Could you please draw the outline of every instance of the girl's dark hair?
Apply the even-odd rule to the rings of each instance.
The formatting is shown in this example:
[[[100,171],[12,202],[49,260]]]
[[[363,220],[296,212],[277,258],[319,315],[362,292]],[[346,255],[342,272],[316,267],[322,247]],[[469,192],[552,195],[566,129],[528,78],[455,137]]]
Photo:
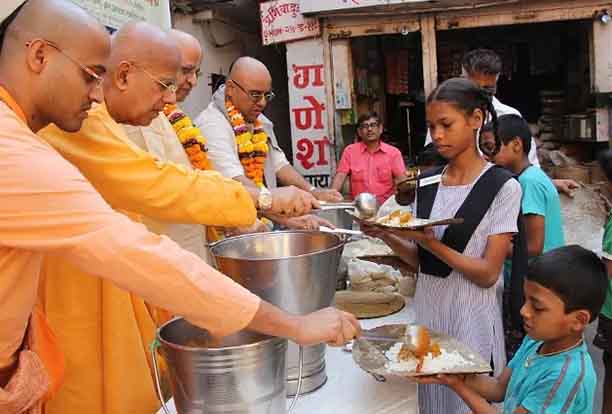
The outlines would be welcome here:
[[[453,105],[463,112],[467,115],[471,115],[476,109],[480,109],[484,113],[483,127],[487,120],[487,116],[491,117],[490,121],[495,138],[496,152],[500,150],[501,144],[497,132],[497,114],[493,106],[492,99],[488,93],[471,80],[464,78],[451,78],[438,86],[429,96],[427,100],[427,104],[437,101],[442,101]],[[480,135],[477,141],[480,142]],[[482,127],[480,133],[482,135]]]
[[[609,150],[605,150],[598,154],[598,161],[606,176],[609,181],[612,181],[612,149],[607,149]]]

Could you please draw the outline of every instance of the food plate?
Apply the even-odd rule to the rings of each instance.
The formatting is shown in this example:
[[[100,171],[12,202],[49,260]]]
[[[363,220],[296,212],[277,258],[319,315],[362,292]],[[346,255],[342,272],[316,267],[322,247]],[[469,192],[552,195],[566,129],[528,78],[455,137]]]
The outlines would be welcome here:
[[[399,225],[395,225],[378,221],[381,219],[363,219],[355,212],[348,210],[346,212],[354,217],[355,220],[359,222],[365,222],[380,227],[397,229],[398,230],[421,230],[430,227],[446,225],[460,224],[464,222],[463,218],[432,219],[424,219],[413,217],[406,223]]]
[[[369,336],[376,336],[397,338],[397,342],[389,341],[370,341],[366,339],[356,339],[353,344],[352,353],[354,361],[364,370],[370,373],[385,376],[391,376],[414,377],[439,374],[478,374],[491,372],[491,367],[483,358],[455,339],[447,335],[430,331],[431,341],[439,344],[442,354],[433,358],[427,357],[422,372],[416,372],[417,360],[412,361],[398,362],[397,353],[403,342],[403,337],[408,325],[402,324],[393,325],[385,325],[366,331]]]

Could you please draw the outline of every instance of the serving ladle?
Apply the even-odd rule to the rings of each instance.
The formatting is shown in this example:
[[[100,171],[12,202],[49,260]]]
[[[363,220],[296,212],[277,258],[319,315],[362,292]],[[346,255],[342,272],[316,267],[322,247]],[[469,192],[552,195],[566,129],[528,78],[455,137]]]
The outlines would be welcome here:
[[[358,195],[353,202],[330,202],[320,201],[320,209],[314,209],[313,212],[341,209],[355,208],[359,214],[360,218],[365,219],[372,218],[377,214],[379,206],[376,198],[373,194],[364,192]]]
[[[364,339],[368,341],[379,342],[403,342],[416,356],[423,356],[427,354],[430,346],[430,339],[429,334],[426,328],[420,325],[409,325],[402,336],[397,337],[378,335],[366,332],[360,336],[360,339]]]

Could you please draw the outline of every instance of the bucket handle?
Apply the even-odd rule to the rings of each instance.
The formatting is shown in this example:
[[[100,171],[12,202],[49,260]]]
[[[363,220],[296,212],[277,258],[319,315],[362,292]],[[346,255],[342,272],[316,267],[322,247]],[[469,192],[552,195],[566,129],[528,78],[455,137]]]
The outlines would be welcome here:
[[[304,351],[304,347],[301,345],[299,345],[298,378],[296,393],[292,400],[288,410],[286,414],[291,414],[295,407],[300,396],[303,380],[303,373]]]
[[[162,394],[161,389],[161,385],[160,376],[157,358],[157,350],[161,345],[158,339],[156,337],[152,342],[150,346],[150,350],[151,354],[152,364],[154,372],[156,391],[158,398],[161,403],[161,407],[163,410],[164,414],[172,414],[168,408]]]
[[[168,408],[161,392],[161,383],[158,363],[157,358],[157,350],[161,345],[158,339],[156,337],[152,342],[150,346],[152,365],[153,366],[156,391],[158,398],[161,403],[161,407],[164,413],[165,414],[172,414]],[[303,380],[304,347],[300,345],[299,348],[298,377],[298,381],[296,393],[292,400],[289,408],[286,414],[291,414],[293,411],[300,396]]]

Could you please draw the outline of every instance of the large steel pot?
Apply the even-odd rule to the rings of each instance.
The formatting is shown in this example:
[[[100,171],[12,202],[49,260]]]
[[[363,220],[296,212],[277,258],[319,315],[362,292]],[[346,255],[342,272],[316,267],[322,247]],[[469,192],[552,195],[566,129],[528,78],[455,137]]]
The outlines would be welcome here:
[[[344,239],[338,235],[315,231],[283,231],[276,232],[249,234],[226,239],[211,245],[210,249],[219,270],[265,300],[292,314],[306,314],[331,305],[335,291],[338,267],[344,244]],[[327,378],[325,371],[325,345],[304,347],[304,369],[302,393],[307,393],[315,390],[324,384]],[[290,342],[287,355],[288,378],[287,395],[295,395],[297,386],[298,374],[298,347]]]

